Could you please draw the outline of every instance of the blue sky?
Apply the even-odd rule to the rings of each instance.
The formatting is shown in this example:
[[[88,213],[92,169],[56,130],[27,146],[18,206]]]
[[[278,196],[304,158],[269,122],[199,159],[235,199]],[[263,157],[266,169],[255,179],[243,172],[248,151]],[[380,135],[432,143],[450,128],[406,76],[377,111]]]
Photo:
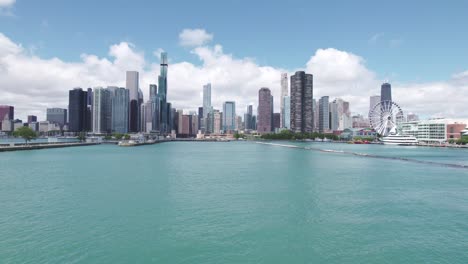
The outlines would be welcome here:
[[[214,34],[216,43],[222,43],[225,52],[240,57],[252,57],[261,65],[271,65],[292,70],[303,66],[316,49],[332,47],[354,53],[364,58],[367,66],[375,71],[381,78],[399,81],[428,81],[445,79],[455,73],[465,70],[468,59],[468,15],[468,1],[452,1],[448,4],[442,1],[233,1],[75,1],[44,0],[38,1],[18,0],[11,10],[12,16],[0,16],[0,32],[27,48],[34,47],[35,54],[45,58],[56,57],[69,61],[78,61],[82,52],[106,57],[109,45],[123,41],[131,42],[144,51],[149,60],[154,59],[151,52],[160,47],[168,51],[173,61],[190,61],[198,64],[196,57],[178,44],[178,33],[185,28],[203,28]]]
[[[235,101],[241,115],[249,104],[256,105],[259,87],[270,87],[275,98],[279,98],[281,73],[302,70],[314,74],[314,96],[316,100],[325,95],[350,101],[352,114],[368,114],[369,96],[380,93],[380,84],[386,80],[392,83],[393,99],[402,106],[405,113],[412,112],[424,117],[466,117],[466,103],[468,99],[468,1],[452,1],[448,4],[441,1],[155,1],[28,0],[0,0],[0,104],[14,104],[18,115],[23,118],[30,113],[43,117],[46,107],[67,107],[68,90],[74,87],[92,87],[125,84],[125,70],[140,70],[140,86],[147,97],[149,84],[157,82],[159,59],[154,54],[159,48],[169,53],[169,76],[168,98],[177,109],[193,110],[202,104],[201,90],[204,83],[212,82],[213,106],[220,109],[224,101]],[[187,46],[184,41],[196,41]],[[275,110],[279,111],[279,104],[275,104]]]

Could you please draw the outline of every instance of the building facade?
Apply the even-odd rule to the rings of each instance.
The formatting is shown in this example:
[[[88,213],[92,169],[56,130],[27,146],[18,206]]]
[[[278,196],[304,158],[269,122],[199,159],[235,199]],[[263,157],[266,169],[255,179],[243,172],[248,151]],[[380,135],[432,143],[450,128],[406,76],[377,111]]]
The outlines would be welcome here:
[[[93,119],[93,133],[101,134],[104,133],[110,133],[112,129],[111,124],[112,126],[112,95],[110,90],[103,88],[99,87],[94,89],[93,94],[92,121]]]
[[[383,83],[381,86],[381,101],[392,101],[392,95],[391,88],[391,84],[387,83]]]
[[[123,134],[128,133],[129,123],[129,109],[130,97],[129,90],[125,88],[119,88],[114,91],[114,94],[112,100],[112,120],[111,122],[112,132],[121,133]]]
[[[283,116],[282,122],[283,120],[283,127],[287,129],[290,129],[290,96],[286,96],[284,97],[283,98],[283,103],[284,107]]]
[[[281,127],[286,127],[285,118],[285,112],[284,97],[288,96],[289,92],[288,79],[288,74],[286,73],[282,73],[281,76],[281,88],[280,107],[280,119]]]
[[[307,74],[303,71],[298,71],[291,77],[290,86],[291,84],[290,105],[290,111],[291,131],[298,133],[311,133],[313,130],[313,85],[313,74]]]
[[[223,103],[223,116],[222,121],[223,119],[223,124],[222,128],[225,133],[231,133],[236,130],[236,113],[235,102],[233,101],[227,101]]]
[[[67,109],[57,108],[47,108],[46,113],[46,120],[50,122],[51,123],[58,124],[62,129],[67,122]]]
[[[272,102],[272,97],[271,92],[269,88],[262,88],[259,91],[258,98],[258,102],[257,125],[257,132],[260,133],[270,133],[272,130],[273,113],[272,110],[273,109]]]
[[[81,88],[76,88],[69,91],[69,107],[68,111],[69,115],[69,132],[81,132],[89,130],[88,124],[89,120],[89,113],[87,105],[87,92],[82,90]]]
[[[329,125],[330,117],[329,119],[330,114],[329,103],[329,98],[328,96],[324,96],[319,99],[319,107],[318,105],[319,111],[319,131],[320,133],[324,133],[329,132],[330,128],[330,123]]]

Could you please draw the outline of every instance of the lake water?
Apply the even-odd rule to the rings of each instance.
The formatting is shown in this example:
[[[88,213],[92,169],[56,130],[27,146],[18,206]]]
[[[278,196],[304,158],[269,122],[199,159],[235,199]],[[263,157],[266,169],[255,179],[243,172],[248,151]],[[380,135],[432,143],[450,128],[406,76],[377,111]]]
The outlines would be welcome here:
[[[201,142],[170,142],[155,145],[127,148],[108,145],[0,153],[0,263],[468,263],[468,169],[447,166],[445,164],[468,165],[468,150],[435,148],[284,142],[279,143],[313,149],[293,148],[244,142],[215,143]],[[317,149],[333,150],[339,152],[322,152]],[[370,156],[356,156],[353,152]],[[426,164],[417,161],[441,163]],[[397,157],[409,160],[390,159]]]

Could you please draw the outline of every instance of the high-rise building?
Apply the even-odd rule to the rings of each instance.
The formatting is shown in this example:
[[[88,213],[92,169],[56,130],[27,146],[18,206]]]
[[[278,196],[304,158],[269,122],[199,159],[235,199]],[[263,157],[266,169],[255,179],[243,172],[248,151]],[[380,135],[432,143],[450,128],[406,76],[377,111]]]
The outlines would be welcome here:
[[[280,107],[280,115],[281,113],[280,119],[281,127],[286,127],[285,118],[284,119],[285,112],[284,97],[288,96],[289,91],[288,82],[288,74],[286,73],[282,73],[281,76],[281,88]]]
[[[319,114],[318,105],[316,99],[313,99],[313,109],[314,121],[314,125],[313,129],[314,131],[318,131],[319,125]]]
[[[291,130],[294,132],[304,133],[305,132],[309,133],[313,131],[313,74],[307,74],[303,71],[297,71],[291,78],[291,87],[290,104],[291,114],[290,112]]]
[[[242,123],[242,118],[241,116],[237,116],[236,119],[236,128],[234,128],[238,131],[240,131],[244,130],[243,121]]]
[[[222,128],[225,133],[230,133],[236,130],[236,115],[235,102],[231,101],[227,101],[223,103],[223,119],[222,117],[223,123]]]
[[[14,108],[13,106],[5,105],[0,105],[0,121],[5,120],[13,120],[14,118]]]
[[[248,105],[247,107],[247,111],[244,115],[244,129],[247,130],[254,130],[255,128],[253,120],[253,107],[252,105]]]
[[[126,71],[126,88],[129,92],[130,105],[129,106],[129,132],[138,132],[139,117],[140,113],[139,94],[139,73],[136,71]]]
[[[280,128],[281,126],[281,117],[280,113],[274,113],[273,116],[273,127],[275,130]]]
[[[377,95],[373,95],[375,96],[370,96],[369,112],[373,110],[374,110],[374,108],[377,104],[381,102],[381,96]]]
[[[203,113],[203,107],[199,107],[198,110],[198,129],[201,130],[202,130],[203,126],[203,123],[202,123],[204,119],[203,118],[204,114],[203,116],[204,111]]]
[[[50,123],[59,125],[59,127],[63,128],[63,127],[67,122],[67,109],[57,108],[47,108],[46,113],[46,120]]]
[[[290,129],[290,96],[286,96],[284,97],[283,98],[283,103],[284,107],[283,116],[283,127],[287,129]]]
[[[94,89],[93,94],[92,121],[93,119],[93,133],[99,133],[97,134],[106,133],[110,133],[112,129],[112,102],[111,91],[104,88],[98,87]]]
[[[167,80],[168,68],[168,63],[167,52],[162,52],[160,56],[161,60],[160,65],[160,74],[158,77],[158,82],[159,86],[158,89],[158,93],[160,100],[160,123],[159,127],[161,133],[166,134],[172,132],[169,124],[170,112],[171,111],[168,106],[167,97],[167,89],[168,84]]]
[[[69,115],[69,132],[81,132],[89,130],[88,123],[89,125],[89,113],[87,103],[87,92],[80,88],[75,88],[69,91],[69,107],[68,111]]]
[[[381,86],[381,101],[392,101],[391,84],[387,83],[383,83]]]
[[[273,110],[272,103],[272,97],[271,92],[269,88],[262,88],[259,90],[258,101],[258,111],[257,128],[257,132],[260,133],[270,133],[272,130],[272,125],[273,115],[272,108]]]
[[[328,132],[330,129],[329,118],[330,114],[329,105],[329,97],[327,96],[323,96],[323,97],[319,99],[319,132],[322,133]]]
[[[213,118],[212,116],[213,124],[213,132],[214,134],[218,134],[222,133],[222,113],[218,110],[214,110],[213,113]]]
[[[209,124],[213,122],[212,119],[212,113],[210,116],[210,112],[211,114],[213,110],[211,103],[211,83],[207,83],[207,84],[203,86],[203,121],[202,130],[207,133],[209,133],[214,132],[209,129],[211,126]]]
[[[28,115],[27,120],[28,120],[27,123],[37,122],[37,116],[33,115]]]
[[[0,105],[0,130],[3,131],[12,131],[13,128],[12,121],[14,118],[14,107],[12,106],[4,105]]]
[[[151,100],[153,98],[157,96],[157,85],[155,84],[150,84],[149,87],[149,99]]]
[[[128,132],[129,124],[129,105],[130,99],[129,90],[125,88],[119,88],[115,89],[112,100],[112,132],[122,133],[123,134]]]

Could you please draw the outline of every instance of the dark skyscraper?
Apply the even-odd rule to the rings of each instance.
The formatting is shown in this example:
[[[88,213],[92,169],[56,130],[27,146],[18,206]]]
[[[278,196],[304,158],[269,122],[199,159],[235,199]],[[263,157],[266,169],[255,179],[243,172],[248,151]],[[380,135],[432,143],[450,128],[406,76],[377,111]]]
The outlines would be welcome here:
[[[0,105],[0,121],[5,120],[13,120],[14,118],[14,107],[12,106],[4,105]]]
[[[281,124],[281,117],[280,113],[274,113],[273,118],[273,127],[274,129],[279,128],[280,128]]]
[[[258,107],[257,133],[270,133],[272,128],[272,119],[273,121],[272,112],[272,102],[273,102],[270,89],[266,88],[262,88],[259,90],[258,101],[259,99]]]
[[[87,92],[82,90],[81,88],[76,88],[69,91],[69,132],[80,132],[88,130],[88,118],[89,116],[87,104]]]
[[[307,74],[303,71],[299,71],[291,76],[290,86],[291,90],[290,99],[290,117],[291,129],[293,132],[304,133],[311,133],[313,129],[313,74]]]
[[[381,86],[381,102],[386,101],[390,101],[392,100],[391,89],[391,84],[387,83],[383,83]]]
[[[202,129],[203,113],[203,107],[199,107],[198,110],[198,126],[200,130]]]
[[[129,91],[130,106],[129,109],[129,132],[138,132],[139,128],[138,126],[139,122],[140,111],[139,96],[139,73],[135,71],[126,71],[126,87]]]
[[[67,122],[67,109],[57,108],[47,108],[46,113],[46,120],[50,122],[51,123],[58,124],[62,129]]]
[[[33,115],[28,115],[27,119],[28,117],[28,123],[37,122],[37,116]]]
[[[255,125],[253,121],[253,107],[252,105],[248,105],[246,114],[244,116],[244,124],[245,130],[253,130],[255,129]]]

